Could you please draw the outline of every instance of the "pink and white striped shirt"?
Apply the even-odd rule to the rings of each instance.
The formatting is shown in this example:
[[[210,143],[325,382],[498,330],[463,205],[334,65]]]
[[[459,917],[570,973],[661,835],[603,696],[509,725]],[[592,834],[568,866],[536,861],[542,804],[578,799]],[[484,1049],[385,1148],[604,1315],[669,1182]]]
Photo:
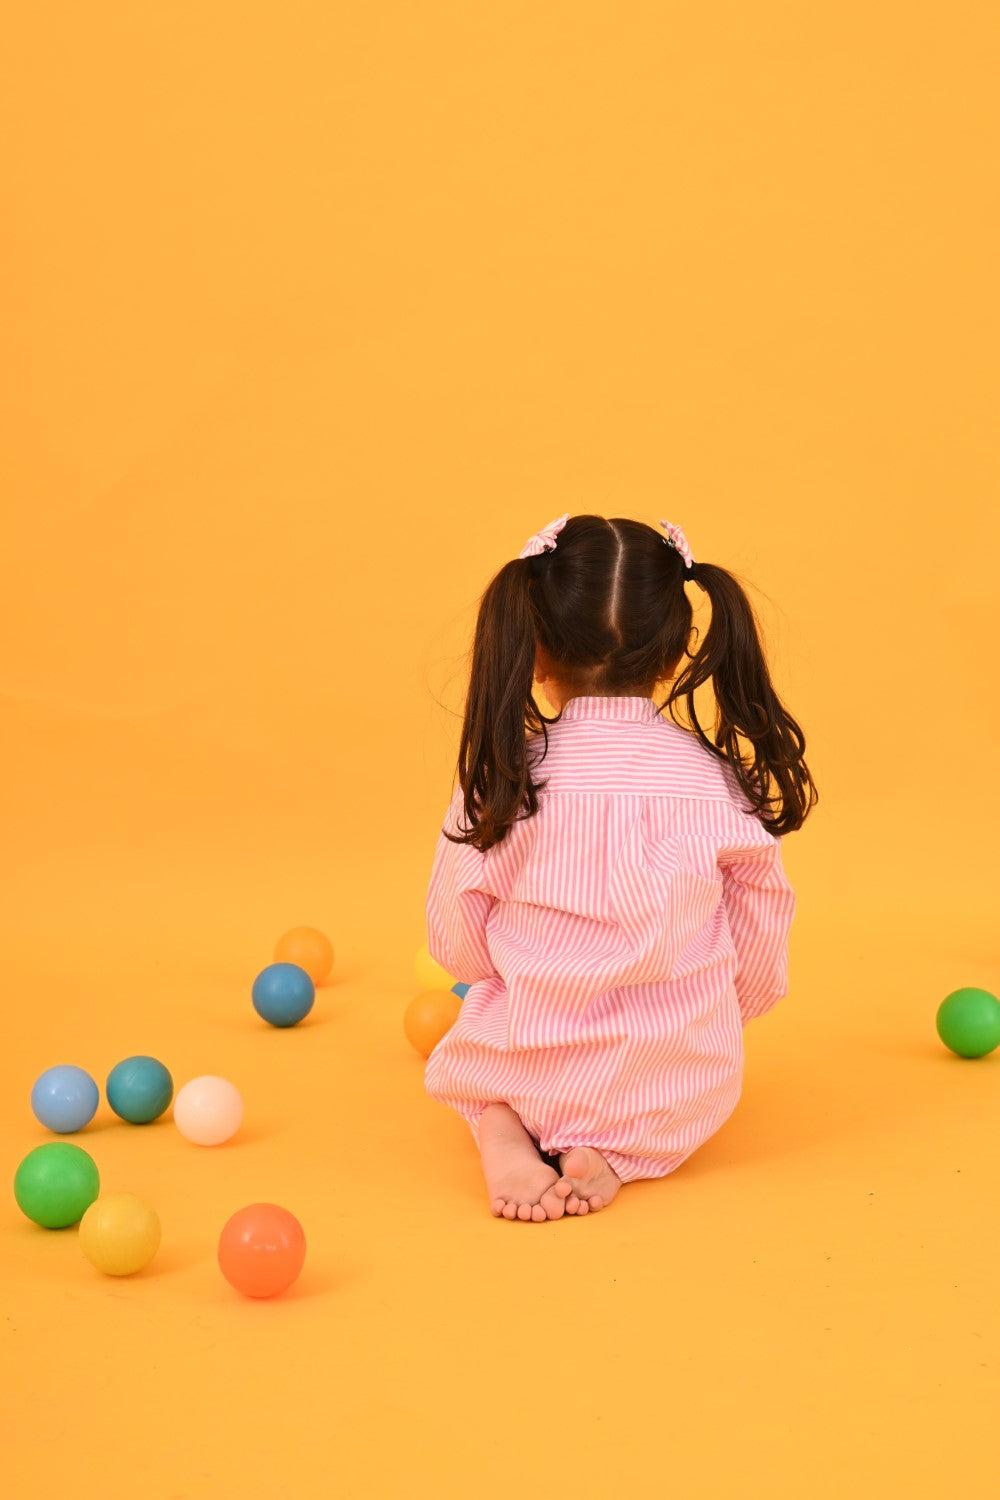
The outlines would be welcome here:
[[[544,1152],[559,1153],[581,1144],[599,1148],[622,1180],[667,1175],[722,1125],[737,1105],[743,1073],[742,1027],[787,993],[787,941],[796,901],[782,866],[780,842],[746,811],[732,770],[642,696],[578,696],[567,701],[541,762],[542,736],[531,737],[535,780],[545,780],[536,816],[517,821],[501,843],[484,852],[438,837],[427,896],[428,944],[433,958],[470,986],[456,1024],[427,1059],[427,1092],[464,1115],[478,1140],[477,1117],[491,1100],[509,1103]],[[463,816],[461,789],[456,788],[443,828],[456,832]]]

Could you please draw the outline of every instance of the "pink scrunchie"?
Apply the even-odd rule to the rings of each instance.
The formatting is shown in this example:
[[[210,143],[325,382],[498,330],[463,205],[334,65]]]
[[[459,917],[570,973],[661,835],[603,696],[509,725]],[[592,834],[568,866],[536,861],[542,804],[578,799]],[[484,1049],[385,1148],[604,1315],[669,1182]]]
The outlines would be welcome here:
[[[662,519],[659,524],[667,533],[666,542],[679,552],[684,560],[686,568],[690,569],[694,565],[694,561],[690,546],[681,527]]]
[[[562,517],[550,522],[528,540],[519,554],[520,559],[538,555],[544,551],[554,549],[556,545],[556,537],[565,525],[569,517],[569,513],[565,513]]]

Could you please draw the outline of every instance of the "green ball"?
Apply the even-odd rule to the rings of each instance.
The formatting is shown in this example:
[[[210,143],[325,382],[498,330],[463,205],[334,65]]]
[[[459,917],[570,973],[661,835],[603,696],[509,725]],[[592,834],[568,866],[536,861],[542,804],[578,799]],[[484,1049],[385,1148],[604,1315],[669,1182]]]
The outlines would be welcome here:
[[[964,987],[948,995],[938,1009],[936,1021],[938,1035],[947,1047],[960,1056],[970,1058],[977,1058],[988,1054],[1000,1044],[1000,1000],[989,992],[975,987]]]
[[[51,1229],[67,1227],[78,1222],[89,1207],[98,1197],[100,1184],[97,1166],[89,1154],[72,1143],[54,1142],[41,1145],[30,1152],[18,1167],[14,1182],[14,1193],[18,1205],[26,1216],[40,1226]]]

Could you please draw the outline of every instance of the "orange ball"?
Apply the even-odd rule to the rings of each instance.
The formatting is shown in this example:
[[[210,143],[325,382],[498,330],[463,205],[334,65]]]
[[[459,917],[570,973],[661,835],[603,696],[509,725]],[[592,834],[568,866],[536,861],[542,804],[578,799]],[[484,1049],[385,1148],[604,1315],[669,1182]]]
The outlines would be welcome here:
[[[306,971],[316,985],[321,984],[331,972],[334,961],[334,949],[327,935],[314,928],[302,926],[293,928],[283,934],[276,943],[273,956],[275,961],[295,964]]]
[[[456,1022],[462,1005],[462,999],[450,990],[432,989],[420,992],[409,1004],[404,1014],[404,1030],[407,1038],[417,1052],[426,1058]]]
[[[218,1246],[218,1260],[222,1273],[234,1288],[247,1297],[264,1298],[279,1294],[291,1286],[301,1272],[305,1260],[306,1242],[301,1223],[287,1210],[271,1203],[254,1203],[236,1212],[223,1227]]]

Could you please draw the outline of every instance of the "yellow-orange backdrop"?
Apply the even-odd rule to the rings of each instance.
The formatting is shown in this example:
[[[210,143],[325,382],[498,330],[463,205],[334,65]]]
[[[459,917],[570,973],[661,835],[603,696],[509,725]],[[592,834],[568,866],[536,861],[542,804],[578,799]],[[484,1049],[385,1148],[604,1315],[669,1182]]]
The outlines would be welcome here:
[[[216,1152],[186,1146],[169,1121],[137,1131],[102,1111],[82,1136],[108,1187],[143,1193],[164,1220],[161,1255],[139,1278],[105,1281],[81,1258],[75,1234],[35,1231],[8,1198],[2,1213],[10,1494],[194,1496],[580,1493],[779,1496],[996,1494],[997,1317],[993,1278],[997,1059],[960,1064],[935,1039],[935,1005],[960,983],[1000,988],[995,915],[996,632],[997,12],[984,4],[713,5],[189,3],[143,7],[100,0],[9,15],[2,68],[5,141],[3,655],[5,1010],[2,1110],[5,1172],[46,1135],[27,1108],[31,1081],[52,1062],[77,1062],[100,1078],[125,1054],[155,1052],[176,1076],[223,1072],[245,1093],[245,1130]],[[789,999],[747,1033],[747,1092],[733,1121],[671,1180],[631,1187],[609,1213],[552,1226],[499,1225],[488,1216],[466,1127],[427,1098],[401,1030],[433,841],[451,786],[465,652],[479,590],[531,531],[565,509],[680,521],[699,557],[733,567],[755,585],[781,690],[805,727],[823,805],[785,854],[799,897]],[[229,1212],[262,1197],[299,1213],[311,1246],[302,1282],[280,1303],[242,1303],[217,1274],[213,1244]],[[300,922],[328,931],[339,960],[308,1024],[279,1034],[252,1016],[248,986],[283,929]]]

